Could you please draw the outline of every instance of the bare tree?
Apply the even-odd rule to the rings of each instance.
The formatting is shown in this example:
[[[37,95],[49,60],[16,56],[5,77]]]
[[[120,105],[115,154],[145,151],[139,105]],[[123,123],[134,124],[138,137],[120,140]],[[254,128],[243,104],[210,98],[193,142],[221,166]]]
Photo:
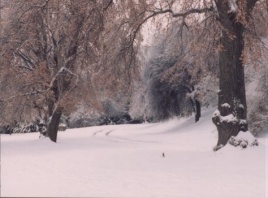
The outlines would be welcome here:
[[[79,84],[79,74],[83,75],[82,68],[90,67],[97,62],[99,55],[98,45],[100,32],[102,31],[103,27],[101,11],[103,5],[98,2],[85,0],[79,1],[45,0],[29,1],[13,1],[13,11],[17,15],[10,14],[10,23],[7,27],[3,40],[7,40],[7,47],[4,51],[7,63],[12,64],[11,69],[6,65],[6,70],[11,70],[6,74],[11,75],[11,72],[17,76],[14,82],[14,77],[10,79],[15,83],[9,82],[8,86],[13,86],[15,92],[9,92],[9,96],[4,99],[7,103],[14,102],[19,98],[31,108],[35,108],[39,111],[45,112],[45,118],[48,122],[48,135],[52,141],[56,142],[58,126],[61,115],[66,106],[72,105],[73,96],[72,92]]]
[[[148,4],[146,1],[141,1],[137,2],[133,0],[128,1],[114,1],[114,3],[106,4],[103,5],[103,16],[104,30],[101,35],[102,41],[100,45],[100,49],[101,57],[98,68],[96,70],[94,85],[98,91],[98,95],[103,98],[107,97],[118,102],[125,104],[129,103],[130,96],[132,91],[132,82],[139,77],[138,69],[140,64],[138,55],[140,43],[142,42],[141,31],[132,32],[140,25],[140,22],[146,14],[145,10]],[[136,35],[134,40],[134,33]]]

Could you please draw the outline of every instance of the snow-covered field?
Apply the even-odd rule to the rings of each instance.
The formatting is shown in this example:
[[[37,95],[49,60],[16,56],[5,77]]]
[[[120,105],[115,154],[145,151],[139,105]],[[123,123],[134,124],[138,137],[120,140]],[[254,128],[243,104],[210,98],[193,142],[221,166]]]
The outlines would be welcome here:
[[[171,197],[194,198],[263,198],[268,197],[267,190],[267,150],[267,136],[259,139],[259,146],[245,149],[233,147],[229,145],[216,152],[212,150],[217,141],[217,132],[211,121],[212,110],[204,112],[200,122],[194,124],[194,118],[174,119],[164,123],[148,124],[92,127],[80,129],[72,129],[58,133],[58,143],[53,143],[46,139],[38,139],[39,133],[6,135],[1,135],[1,196],[6,196],[79,197],[83,196],[90,197]],[[161,156],[164,152],[165,157]]]

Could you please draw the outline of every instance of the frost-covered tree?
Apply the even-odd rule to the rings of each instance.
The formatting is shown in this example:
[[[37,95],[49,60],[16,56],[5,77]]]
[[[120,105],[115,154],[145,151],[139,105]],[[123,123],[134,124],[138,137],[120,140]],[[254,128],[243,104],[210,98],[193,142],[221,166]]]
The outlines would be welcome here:
[[[171,117],[181,115],[186,115],[195,110],[197,100],[192,93],[192,97],[190,97],[190,93],[194,92],[194,86],[198,77],[198,67],[200,70],[200,67],[194,65],[194,62],[187,62],[186,59],[181,59],[185,54],[189,47],[186,42],[183,47],[181,40],[181,37],[184,31],[190,31],[183,27],[177,27],[175,23],[173,26],[164,33],[159,34],[153,41],[151,46],[145,46],[146,52],[144,55],[142,74],[140,86],[136,94],[140,94],[140,96],[134,96],[134,100],[141,99],[137,101],[133,101],[132,108],[135,111],[137,103],[141,103],[144,107],[143,111],[137,112],[133,112],[134,116],[143,117],[152,121],[158,121],[165,120]],[[190,57],[194,54],[187,53],[187,57]],[[170,79],[165,76],[170,76],[170,72],[172,75]],[[174,70],[175,66],[177,70]]]
[[[103,102],[108,98],[115,103],[127,104],[131,90],[131,82],[135,72],[133,64],[137,59],[132,56],[125,57],[126,52],[133,52],[137,50],[137,46],[126,45],[129,34],[128,27],[137,26],[137,22],[132,20],[147,2],[141,2],[137,7],[134,0],[125,2],[108,1],[68,0],[26,0],[24,1],[10,1],[5,7],[11,11],[3,24],[1,20],[2,31],[1,38],[1,73],[0,114],[3,118],[0,123],[10,123],[14,119],[19,121],[29,120],[33,117],[43,117],[48,124],[48,135],[56,142],[58,121],[63,113],[67,115],[80,108],[87,109],[98,115],[105,112],[105,106]],[[138,31],[135,35],[137,40],[139,34]]]
[[[1,37],[1,58],[2,68],[5,74],[2,79],[7,79],[6,86],[1,86],[4,91],[1,95],[2,103],[1,114],[5,113],[16,119],[17,115],[25,115],[34,109],[45,114],[44,118],[47,122],[48,135],[52,141],[56,142],[59,122],[63,112],[73,107],[79,98],[77,93],[81,92],[81,79],[84,79],[87,73],[86,68],[89,70],[97,64],[100,55],[99,52],[99,34],[103,30],[102,17],[103,3],[84,0],[79,1],[51,0],[26,0],[24,1],[10,1],[9,9],[10,13],[7,19],[8,23],[4,27]],[[90,97],[94,97],[93,89]],[[85,83],[90,84],[90,79]],[[11,113],[13,109],[16,113]]]

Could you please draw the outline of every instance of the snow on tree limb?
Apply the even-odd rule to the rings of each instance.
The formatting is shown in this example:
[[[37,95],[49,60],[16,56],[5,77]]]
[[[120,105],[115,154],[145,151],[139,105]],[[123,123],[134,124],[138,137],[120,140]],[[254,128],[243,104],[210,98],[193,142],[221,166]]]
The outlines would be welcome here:
[[[229,1],[230,11],[230,12],[234,12],[233,13],[237,12],[238,7],[236,1],[237,0],[229,0],[228,3]]]

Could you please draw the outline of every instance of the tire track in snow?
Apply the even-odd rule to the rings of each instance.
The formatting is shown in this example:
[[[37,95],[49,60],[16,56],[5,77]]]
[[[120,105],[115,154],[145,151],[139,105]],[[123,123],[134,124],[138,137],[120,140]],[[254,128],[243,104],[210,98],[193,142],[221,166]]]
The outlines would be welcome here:
[[[112,140],[110,138],[106,138],[113,130],[109,130],[110,131],[106,132],[108,130],[100,130],[95,132],[94,132],[92,136],[94,137],[98,136],[98,137],[102,137],[99,139],[104,140],[117,143],[124,143],[124,142]],[[99,136],[99,134],[103,135],[101,136]],[[105,138],[101,138],[103,137],[105,137]]]
[[[151,143],[154,144],[159,143],[161,142],[153,141],[139,140],[126,138],[124,137],[117,137],[113,136],[113,137],[110,136],[110,138],[113,138],[124,140],[130,142],[145,143]]]
[[[159,143],[161,142],[153,141],[140,140],[125,138],[127,137],[112,136],[109,134],[114,133],[114,129],[111,130],[99,130],[95,132],[94,132],[92,136],[95,137],[101,135],[107,137],[106,140],[118,143],[147,143],[154,144]],[[115,139],[117,140],[121,140],[119,141],[115,141]]]
[[[109,131],[104,134],[107,136],[109,136],[109,135],[113,130]]]
[[[103,132],[103,130],[99,130],[99,131],[94,132],[92,136],[93,136],[93,137],[102,132]]]
[[[129,142],[147,143],[160,143],[156,141],[151,141],[139,140],[131,139],[123,137],[120,137],[116,136],[118,137],[113,136],[109,136],[110,134],[110,132],[111,134],[113,130],[112,130],[106,133],[107,138],[108,137],[117,139],[124,140],[124,142],[128,141]]]

